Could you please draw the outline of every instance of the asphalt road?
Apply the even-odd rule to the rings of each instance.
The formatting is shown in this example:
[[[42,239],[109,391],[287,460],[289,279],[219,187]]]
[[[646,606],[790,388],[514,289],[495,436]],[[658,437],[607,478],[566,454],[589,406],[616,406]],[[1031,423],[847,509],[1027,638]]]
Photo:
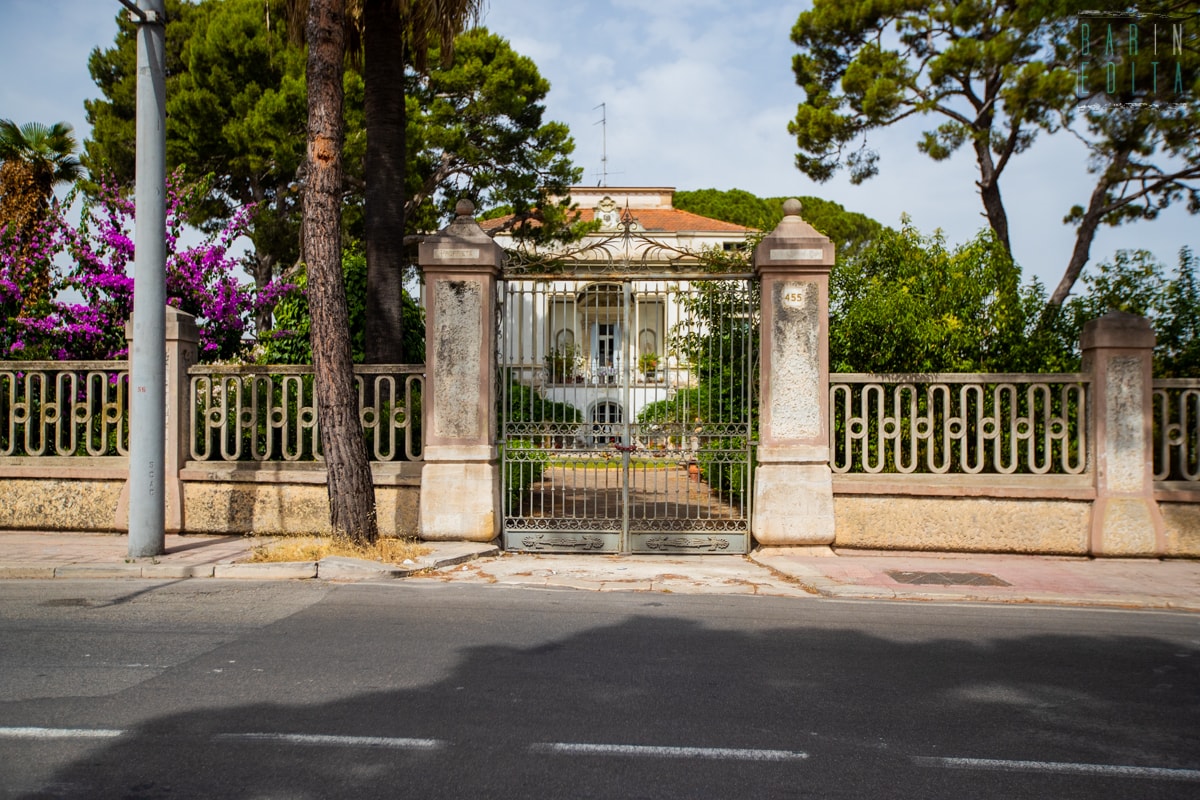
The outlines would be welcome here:
[[[1195,798],[1200,796],[1200,616],[1177,614],[991,606],[918,605],[779,598],[553,591],[459,584],[409,583],[338,585],[310,582],[245,583],[209,580],[172,583],[53,581],[0,582],[0,796],[94,798],[810,798]]]

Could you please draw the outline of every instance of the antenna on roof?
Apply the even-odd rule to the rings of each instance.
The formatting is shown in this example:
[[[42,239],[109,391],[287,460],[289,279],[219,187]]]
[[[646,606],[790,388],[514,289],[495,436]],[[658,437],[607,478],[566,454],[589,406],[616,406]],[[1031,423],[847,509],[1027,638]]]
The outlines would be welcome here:
[[[607,187],[607,180],[608,176],[607,165],[606,130],[606,101],[602,103],[592,109],[602,109],[602,119],[594,124],[602,125],[602,155],[601,186]]]

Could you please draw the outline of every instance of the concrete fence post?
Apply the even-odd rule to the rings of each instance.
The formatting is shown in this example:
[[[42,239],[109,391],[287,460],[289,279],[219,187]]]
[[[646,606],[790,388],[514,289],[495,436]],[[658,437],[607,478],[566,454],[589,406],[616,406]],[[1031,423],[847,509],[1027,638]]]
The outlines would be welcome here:
[[[497,445],[495,371],[496,294],[503,249],[484,233],[474,218],[474,206],[464,199],[456,206],[456,218],[442,231],[420,244],[419,258],[426,285],[426,378],[422,407],[425,444],[419,507],[421,537],[433,541],[460,540],[488,542],[500,534],[500,471]]]
[[[829,274],[834,261],[834,243],[800,218],[801,206],[797,199],[784,203],[784,220],[754,249],[754,267],[761,280],[760,414],[752,525],[753,536],[762,546],[828,546],[834,542],[834,518],[832,476],[829,464],[829,429],[828,300]]]
[[[190,439],[192,432],[189,368],[197,363],[199,335],[194,316],[170,306],[165,306],[165,445],[164,476],[164,532],[177,533],[184,531],[183,498],[183,486],[179,476],[190,454]],[[127,527],[128,521],[130,487],[127,483],[121,498],[118,514],[119,527]],[[125,336],[128,342],[132,342],[134,328],[132,317],[126,324]]]
[[[1152,361],[1155,335],[1148,320],[1135,315],[1113,311],[1085,325],[1081,339],[1083,370],[1091,375],[1088,419],[1091,450],[1091,470],[1094,477],[1096,496],[1092,506],[1089,551],[1095,556],[1160,556],[1166,551],[1165,524],[1154,496],[1153,471],[1153,408]]]

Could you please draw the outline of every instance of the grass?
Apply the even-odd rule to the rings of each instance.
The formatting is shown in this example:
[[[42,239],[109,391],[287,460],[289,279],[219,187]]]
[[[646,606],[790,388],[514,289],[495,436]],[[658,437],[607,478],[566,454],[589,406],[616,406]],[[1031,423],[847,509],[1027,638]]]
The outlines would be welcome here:
[[[392,564],[402,564],[406,559],[413,560],[430,552],[430,548],[415,539],[380,537],[374,545],[361,545],[339,536],[282,537],[254,547],[249,561],[257,563],[274,562],[317,561],[330,556],[341,556],[382,562]]]

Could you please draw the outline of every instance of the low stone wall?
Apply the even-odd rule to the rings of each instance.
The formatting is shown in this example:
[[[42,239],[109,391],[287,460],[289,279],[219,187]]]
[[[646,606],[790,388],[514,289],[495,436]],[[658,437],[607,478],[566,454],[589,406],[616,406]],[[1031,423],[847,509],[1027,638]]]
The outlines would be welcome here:
[[[181,472],[185,532],[190,533],[247,535],[286,535],[324,533],[329,531],[329,508],[324,466],[318,463],[190,462]],[[422,465],[413,461],[372,464],[379,531],[382,536],[415,536],[418,532],[418,511]]]
[[[835,547],[853,549],[1082,555],[1087,555],[1090,512],[1090,503],[1081,501],[986,498],[970,498],[834,495]]]
[[[1166,555],[1176,557],[1200,558],[1200,492],[1192,491],[1194,496],[1190,502],[1186,502],[1178,492],[1164,492],[1158,499],[1158,506],[1165,522]]]
[[[122,494],[126,485],[126,459],[122,457],[88,459],[82,465],[79,458],[0,458],[0,529],[99,532],[124,531],[126,524],[119,514]]]
[[[1088,554],[1091,510],[1095,492],[1088,476],[905,475],[840,474],[834,476],[835,547],[857,549],[1081,555]]]
[[[1088,476],[902,475],[834,475],[835,548],[852,549],[1006,553],[1089,556],[1095,490]],[[1166,527],[1165,557],[1200,558],[1200,491],[1194,485],[1174,484],[1155,493]]]
[[[192,462],[179,474],[183,504],[183,534],[278,535],[325,533],[329,528],[329,509],[324,467],[319,464],[236,463],[199,464]],[[103,467],[50,463],[59,459],[38,459],[38,465],[0,463],[0,530],[107,532],[127,531],[126,459],[115,458]],[[373,464],[379,530],[382,536],[414,536],[419,533],[418,517],[421,465],[417,463]]]
[[[1087,476],[1021,476],[999,479],[995,476],[835,475],[834,484],[835,548],[852,549],[1087,555],[1094,491]],[[236,535],[297,535],[327,532],[329,513],[324,471],[320,464],[190,462],[180,474],[185,533]],[[91,459],[84,468],[74,459],[0,459],[0,530],[119,532],[126,530],[123,495],[126,469],[124,458]],[[380,533],[385,536],[418,536],[421,463],[373,464]],[[1167,557],[1200,558],[1200,490],[1188,483],[1158,484],[1155,494],[1164,521]]]

